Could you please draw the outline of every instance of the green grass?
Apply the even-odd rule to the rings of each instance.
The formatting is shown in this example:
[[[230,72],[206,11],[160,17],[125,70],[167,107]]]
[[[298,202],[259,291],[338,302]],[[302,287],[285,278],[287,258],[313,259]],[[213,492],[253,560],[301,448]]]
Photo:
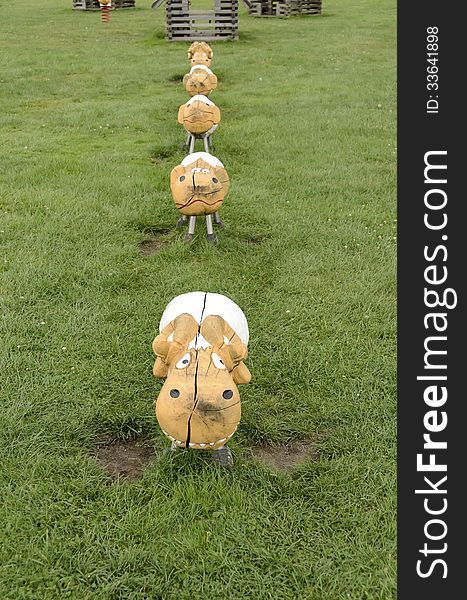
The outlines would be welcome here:
[[[202,235],[188,248],[175,230],[166,236],[170,243],[154,256],[142,257],[137,247],[152,228],[173,228],[177,217],[167,184],[170,171],[183,157],[177,109],[188,97],[177,80],[189,69],[185,45],[163,40],[164,10],[150,11],[148,1],[137,0],[137,10],[113,12],[108,26],[101,25],[99,13],[72,12],[70,0],[5,0],[0,3],[0,50],[2,55],[0,130],[1,355],[0,590],[1,600],[98,599],[225,600],[229,599],[386,600],[395,596],[395,6],[391,0],[324,0],[324,16],[283,20],[249,18],[241,6],[239,42],[214,44],[213,68],[221,82],[212,97],[222,110],[222,124],[215,136],[215,153],[224,162],[231,178],[231,191],[221,211],[226,224],[217,248],[208,246]],[[156,422],[152,403],[162,383],[153,379],[151,343],[164,307],[177,294],[197,289],[225,293],[243,308],[250,323],[250,385],[241,387],[243,418],[231,445],[237,462],[233,473],[221,473],[202,455],[182,452],[172,460],[159,458],[136,484],[112,484],[90,453],[96,435],[147,436],[158,451],[168,445]],[[320,456],[291,472],[275,473],[249,457],[249,447],[260,442],[279,442],[297,438],[314,438]],[[262,237],[262,244],[247,243],[252,237]]]

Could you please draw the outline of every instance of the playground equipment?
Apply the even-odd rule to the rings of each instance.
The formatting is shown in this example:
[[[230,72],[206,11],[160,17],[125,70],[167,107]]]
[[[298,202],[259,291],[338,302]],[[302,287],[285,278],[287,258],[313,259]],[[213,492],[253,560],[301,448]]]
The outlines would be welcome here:
[[[238,39],[238,0],[214,0],[214,5],[212,9],[205,9],[199,10],[191,8],[189,0],[154,0],[151,8],[156,9],[166,2],[166,39],[173,41],[207,41],[216,40]]]
[[[221,118],[219,108],[210,100],[206,96],[200,95],[195,95],[187,102],[179,107],[178,118],[178,122],[183,125],[188,134],[186,144],[189,149],[189,153],[193,154],[196,139],[203,139],[205,152],[209,152],[211,141],[211,135],[217,128]]]
[[[207,240],[211,243],[217,243],[217,237],[213,229],[213,214],[215,224],[223,225],[218,212],[229,189],[229,177],[221,161],[207,152],[199,152],[189,155],[176,167],[172,171],[170,177],[170,187],[175,206],[182,215],[177,223],[177,228],[181,228],[188,220],[188,230],[184,241],[189,242],[193,240],[196,226],[196,218],[201,215],[205,215],[206,222]]]
[[[257,17],[279,17],[286,18],[293,15],[317,14],[321,14],[322,0],[250,0],[251,6],[249,9],[249,15]]]
[[[303,15],[307,14],[312,15],[321,14],[322,10],[322,0],[288,0],[290,7],[290,15]]]
[[[246,317],[238,305],[224,295],[197,291],[176,296],[164,310],[159,326],[159,334],[153,341],[152,348],[157,357],[153,369],[154,376],[166,379],[156,401],[156,416],[162,431],[172,441],[172,450],[183,448],[213,451],[213,460],[228,468],[233,465],[232,455],[226,444],[236,431],[241,416],[240,399],[237,384],[249,383],[251,375],[245,364],[249,334]]]
[[[102,14],[101,18],[103,23],[108,23],[110,19],[110,11],[112,3],[112,0],[99,0],[99,2],[101,9]]]
[[[101,5],[105,3],[98,1],[100,0],[73,0],[73,9],[80,10],[101,10]],[[135,0],[112,0],[110,9],[135,8]]]
[[[290,5],[289,0],[251,0],[251,7],[248,13],[252,16],[259,17],[288,17],[290,14]]]

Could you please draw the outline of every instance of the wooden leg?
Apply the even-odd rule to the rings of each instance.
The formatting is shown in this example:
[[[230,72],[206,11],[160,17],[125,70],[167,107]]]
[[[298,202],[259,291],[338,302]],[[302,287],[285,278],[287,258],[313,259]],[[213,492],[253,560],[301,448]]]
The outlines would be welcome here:
[[[213,451],[212,456],[214,462],[222,467],[229,468],[233,467],[234,462],[232,454],[230,450],[227,446],[223,446]]]
[[[195,136],[193,135],[191,135],[189,149],[189,154],[192,154],[194,152],[195,142]]]
[[[222,227],[225,225],[220,217],[218,210],[214,214],[214,223],[220,227]]]
[[[215,233],[214,234],[212,216],[213,215],[209,214],[207,215],[206,216],[206,226],[207,232],[206,236],[209,243],[216,244],[217,242],[217,237]]]
[[[187,222],[188,218],[186,215],[182,215],[178,220],[176,226],[177,229],[179,229],[183,227]]]
[[[184,241],[186,242],[190,242],[193,240],[194,236],[195,229],[196,223],[196,216],[190,216],[189,221],[188,231],[185,236]]]

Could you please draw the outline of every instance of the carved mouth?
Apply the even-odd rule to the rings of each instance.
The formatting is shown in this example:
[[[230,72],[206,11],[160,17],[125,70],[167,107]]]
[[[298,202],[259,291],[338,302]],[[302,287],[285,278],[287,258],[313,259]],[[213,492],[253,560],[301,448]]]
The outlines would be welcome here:
[[[182,447],[183,448],[187,447],[197,449],[212,449],[219,444],[223,444],[227,443],[234,434],[237,429],[237,425],[233,432],[229,435],[214,442],[199,443],[189,442],[187,446],[185,441],[177,440],[172,436],[166,432],[167,431],[162,430],[165,435],[178,447]]]
[[[191,199],[186,203],[185,204],[177,203],[176,204],[177,209],[180,209],[190,207],[197,204],[201,204],[206,206],[208,207],[212,207],[216,205],[218,203],[222,204],[222,200],[214,199],[213,199],[209,202],[205,200],[198,198],[194,198],[196,199]]]

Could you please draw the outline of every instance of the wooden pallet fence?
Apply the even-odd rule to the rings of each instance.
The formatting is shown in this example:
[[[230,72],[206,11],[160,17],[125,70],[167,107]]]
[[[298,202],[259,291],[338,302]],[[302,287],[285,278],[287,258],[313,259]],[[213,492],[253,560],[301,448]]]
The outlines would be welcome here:
[[[249,10],[249,15],[257,17],[274,17],[287,18],[290,14],[290,6],[288,0],[251,0],[251,7]]]
[[[191,10],[189,0],[166,0],[166,39],[173,41],[208,41],[232,39],[238,39],[238,0],[214,0],[213,9]],[[154,9],[159,7],[165,0],[155,0],[152,5]]]
[[[316,14],[321,14],[322,4],[322,0],[251,0],[251,6],[249,9],[249,15],[257,17],[275,17],[286,18],[293,15]]]
[[[321,14],[322,10],[322,0],[287,0],[290,7],[290,14],[293,15],[309,14],[312,15]]]

